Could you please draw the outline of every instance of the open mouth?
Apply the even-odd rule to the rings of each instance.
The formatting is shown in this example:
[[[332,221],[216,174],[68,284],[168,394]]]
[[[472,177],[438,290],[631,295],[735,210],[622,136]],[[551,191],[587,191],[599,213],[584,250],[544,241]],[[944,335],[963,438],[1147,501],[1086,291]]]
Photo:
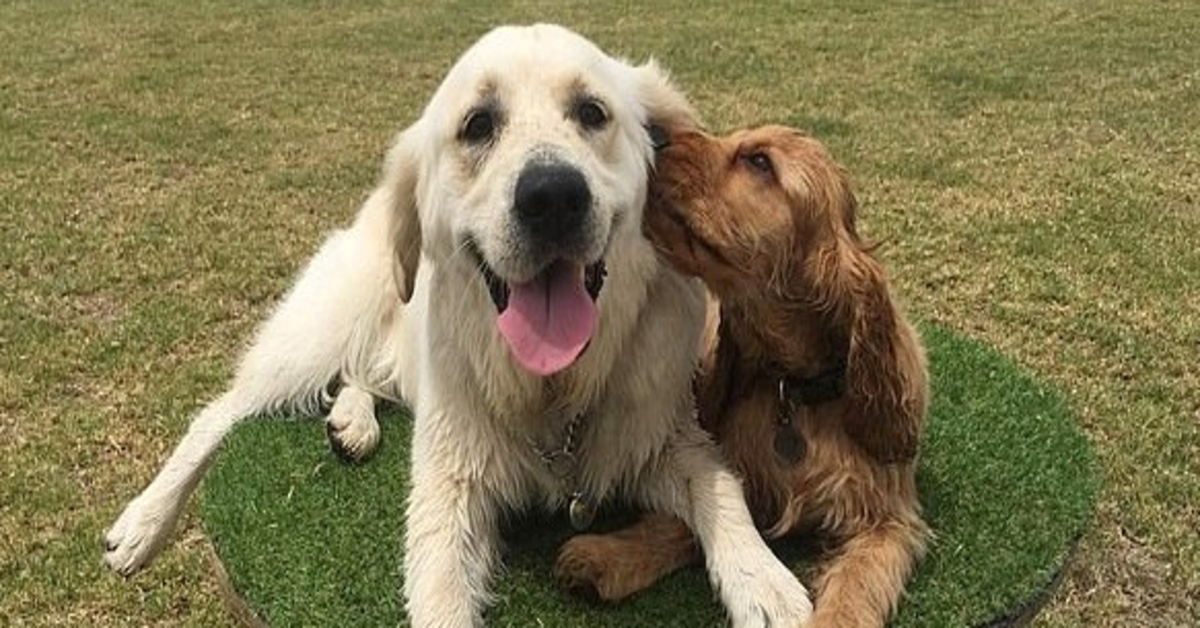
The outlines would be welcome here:
[[[489,292],[490,297],[498,312],[502,314],[508,307],[511,289],[508,283],[502,279],[484,262],[477,252],[476,254],[478,266]],[[592,264],[588,265],[584,268],[584,288],[594,302],[597,299],[603,286],[607,273],[606,262],[602,259]],[[548,271],[542,270],[543,275]]]
[[[497,327],[515,359],[526,369],[540,376],[555,374],[573,364],[586,348],[594,333],[597,317],[596,301],[603,286],[607,270],[603,260],[587,265],[563,259],[556,260],[547,265],[528,281],[509,282],[497,275],[486,262],[475,244],[471,241],[467,246],[475,258],[497,313]]]

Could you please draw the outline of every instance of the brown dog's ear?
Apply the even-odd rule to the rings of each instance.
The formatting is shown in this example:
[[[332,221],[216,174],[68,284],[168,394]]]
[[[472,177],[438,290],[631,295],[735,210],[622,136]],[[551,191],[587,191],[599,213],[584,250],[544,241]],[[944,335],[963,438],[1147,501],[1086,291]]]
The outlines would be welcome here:
[[[927,375],[923,349],[916,333],[891,298],[883,267],[871,254],[871,249],[859,239],[854,226],[855,202],[847,181],[839,176],[838,188],[831,193],[834,242],[821,245],[815,289],[822,306],[845,324],[849,337],[846,378],[846,396],[850,405],[846,428],[849,435],[874,458],[884,463],[908,461],[915,457],[927,407]]]
[[[386,155],[381,180],[368,203],[382,203],[386,209],[389,236],[394,255],[393,278],[401,301],[407,303],[412,295],[421,253],[422,236],[417,201],[417,188],[422,168],[420,145],[423,139],[423,128],[419,121],[399,134]]]
[[[857,300],[851,318],[847,373],[847,392],[856,411],[850,414],[847,429],[852,438],[880,462],[907,462],[916,456],[927,404],[927,377],[923,352],[916,334],[891,299],[882,269],[871,259],[872,268],[860,274],[861,286],[854,290]],[[862,251],[861,256],[870,258]]]

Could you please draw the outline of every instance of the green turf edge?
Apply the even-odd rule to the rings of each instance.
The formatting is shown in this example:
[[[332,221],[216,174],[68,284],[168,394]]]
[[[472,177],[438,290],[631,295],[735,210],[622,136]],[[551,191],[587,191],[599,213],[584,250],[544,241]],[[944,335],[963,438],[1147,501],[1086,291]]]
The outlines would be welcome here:
[[[926,514],[938,537],[911,583],[894,626],[1015,625],[1032,618],[1053,589],[1072,550],[1088,524],[1099,489],[1098,465],[1091,444],[1080,430],[1064,397],[993,349],[941,327],[925,325],[921,328],[929,350],[933,397],[917,483]]]
[[[1028,625],[1052,596],[1065,576],[1065,567],[1073,558],[1078,543],[1083,531],[1071,540],[1067,553],[1060,562],[1054,576],[1034,595],[1025,601],[1019,606],[987,622],[978,625],[978,628],[1011,628]]]
[[[893,626],[1008,625],[1031,618],[1055,583],[1074,543],[1087,525],[1098,488],[1095,457],[1062,397],[990,348],[940,327],[922,326],[929,350],[934,395],[918,479],[928,518],[938,537],[910,585]],[[204,485],[201,501],[202,520],[235,589],[254,613],[273,625],[395,625],[403,623],[399,574],[409,421],[393,410],[383,417],[384,442],[373,459],[362,465],[345,465],[329,452],[319,421],[281,419],[248,421],[231,433]],[[599,608],[556,590],[548,573],[556,548],[570,533],[560,518],[515,522],[507,533],[506,569],[496,581],[497,601],[488,613],[488,625],[692,626],[721,624],[722,615],[700,568],[684,570],[622,605]],[[805,544],[790,539],[773,545],[789,565],[806,566]],[[619,526],[629,515],[614,512],[600,523],[601,528]]]

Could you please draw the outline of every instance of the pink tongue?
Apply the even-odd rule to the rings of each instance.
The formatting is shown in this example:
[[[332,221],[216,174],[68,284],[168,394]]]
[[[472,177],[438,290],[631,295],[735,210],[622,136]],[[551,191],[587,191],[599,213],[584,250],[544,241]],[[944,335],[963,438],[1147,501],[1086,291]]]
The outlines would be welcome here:
[[[593,334],[596,318],[595,304],[585,290],[582,266],[560,260],[554,263],[531,281],[512,285],[507,307],[497,319],[497,326],[517,361],[526,369],[540,376],[551,375],[571,365],[583,350]]]

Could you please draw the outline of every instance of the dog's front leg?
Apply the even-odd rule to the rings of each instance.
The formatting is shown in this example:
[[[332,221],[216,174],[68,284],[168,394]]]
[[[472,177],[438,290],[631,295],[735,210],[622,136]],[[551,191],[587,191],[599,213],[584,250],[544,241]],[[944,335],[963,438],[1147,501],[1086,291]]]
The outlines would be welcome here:
[[[583,534],[572,537],[561,548],[555,567],[555,575],[560,585],[567,589],[592,595],[604,601],[615,602],[648,588],[660,579],[682,567],[699,562],[700,552],[691,530],[677,516],[660,513],[647,513],[642,519],[627,528],[609,534]]]
[[[743,495],[740,481],[722,463],[715,447],[698,425],[688,421],[681,427],[663,454],[663,473],[658,474],[663,483],[646,494],[651,508],[672,512],[684,520],[692,529],[703,551],[710,579],[726,608],[732,624],[738,627],[778,626],[798,627],[806,624],[812,613],[812,605],[807,591],[797,578],[771,551],[754,525]]]
[[[483,608],[490,599],[488,589],[491,575],[498,561],[499,545],[499,529],[494,498],[479,476],[467,468],[453,466],[454,461],[463,461],[461,448],[465,445],[437,442],[426,436],[424,426],[419,423],[415,428],[412,485],[407,512],[404,565],[406,606],[411,623],[416,628],[442,627],[453,628],[481,626]]]
[[[812,628],[881,628],[896,610],[908,578],[924,553],[929,534],[928,528],[915,513],[909,512],[908,516],[880,523],[848,539],[824,568],[816,584],[817,602]]]

